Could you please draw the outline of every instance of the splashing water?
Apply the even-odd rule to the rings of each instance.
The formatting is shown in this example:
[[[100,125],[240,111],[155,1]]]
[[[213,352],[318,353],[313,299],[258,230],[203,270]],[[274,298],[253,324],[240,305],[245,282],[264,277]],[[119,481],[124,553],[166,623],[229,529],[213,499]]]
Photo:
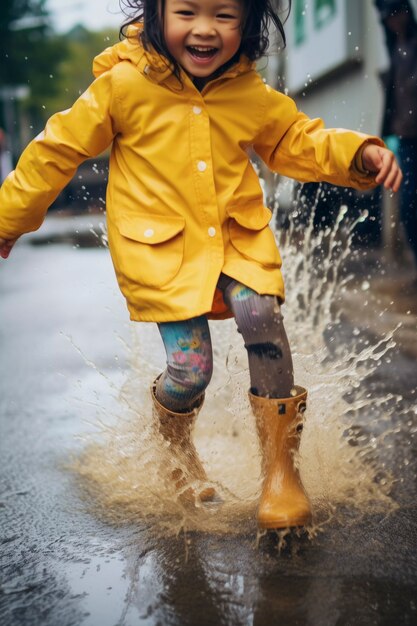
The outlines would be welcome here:
[[[179,532],[180,528],[219,532],[253,532],[256,527],[256,504],[261,485],[259,451],[255,426],[247,398],[249,383],[246,352],[233,320],[210,323],[214,350],[214,375],[194,431],[194,440],[212,486],[217,490],[218,502],[185,504],[175,491],[170,478],[175,462],[153,419],[149,386],[165,365],[165,355],[156,325],[132,324],[130,345],[126,346],[130,363],[125,382],[118,390],[118,412],[109,417],[106,407],[102,407],[105,418],[100,425],[100,434],[87,437],[83,452],[74,461],[73,467],[91,506],[109,522],[120,524],[147,520],[164,532]],[[345,524],[364,513],[392,511],[396,506],[389,494],[393,480],[382,459],[383,444],[390,419],[390,405],[398,399],[389,394],[376,397],[362,384],[394,347],[393,330],[378,342],[361,341],[354,331],[355,344],[340,339],[342,303],[353,276],[342,273],[343,265],[352,253],[352,236],[357,223],[367,218],[365,213],[352,223],[346,219],[346,207],[341,207],[334,226],[314,233],[314,206],[309,221],[303,228],[294,224],[277,236],[282,256],[287,295],[284,310],[287,332],[292,346],[296,383],[309,389],[309,401],[299,460],[301,475],[312,502],[316,529],[330,520]],[[372,417],[372,432],[361,423],[368,414]],[[379,423],[375,427],[375,410]]]

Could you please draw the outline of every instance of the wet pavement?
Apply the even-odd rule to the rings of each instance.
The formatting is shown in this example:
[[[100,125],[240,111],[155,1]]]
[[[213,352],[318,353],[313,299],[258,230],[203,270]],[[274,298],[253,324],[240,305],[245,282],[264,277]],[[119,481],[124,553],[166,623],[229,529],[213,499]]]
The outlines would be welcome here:
[[[95,510],[94,496],[84,490],[81,477],[68,470],[72,459],[82,454],[88,440],[93,439],[104,416],[117,413],[129,366],[131,327],[114,278],[107,249],[91,247],[91,242],[100,238],[100,219],[91,219],[95,234],[88,237],[90,218],[51,219],[40,233],[19,242],[8,261],[0,264],[0,368],[1,484],[0,507],[1,550],[0,623],[5,626],[24,625],[66,626],[193,625],[374,625],[417,624],[417,440],[416,382],[417,308],[413,291],[403,296],[411,279],[408,275],[399,294],[396,276],[358,276],[345,293],[344,314],[336,333],[339,344],[355,340],[376,343],[401,321],[406,332],[372,372],[364,371],[363,384],[372,396],[385,398],[373,411],[357,412],[351,426],[342,432],[350,450],[361,452],[361,462],[374,469],[373,482],[381,491],[379,506],[352,508],[362,475],[347,475],[349,497],[339,503],[322,493],[323,509],[317,497],[318,523],[312,536],[257,536],[253,502],[236,511],[236,523],[216,532],[197,527],[174,530],[166,520],[166,531],[157,516],[133,513],[121,524],[120,513],[110,520]],[[388,471],[392,477],[387,491],[382,489]],[[79,229],[78,238],[65,235]],[[384,421],[377,419],[383,405]]]

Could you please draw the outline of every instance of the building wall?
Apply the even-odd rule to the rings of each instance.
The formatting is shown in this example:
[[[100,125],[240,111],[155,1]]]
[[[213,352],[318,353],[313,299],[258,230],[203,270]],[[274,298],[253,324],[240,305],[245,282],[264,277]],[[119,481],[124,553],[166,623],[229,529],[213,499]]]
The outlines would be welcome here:
[[[343,67],[331,73],[330,77],[324,77],[304,91],[289,94],[296,100],[298,107],[311,117],[322,117],[327,126],[345,127],[378,135],[380,131],[383,102],[383,95],[379,77],[379,72],[387,67],[387,61],[382,30],[380,26],[377,12],[374,8],[372,0],[362,0],[361,14],[361,24],[362,30],[359,45],[359,52],[362,60],[359,65]],[[287,56],[291,55],[291,41],[287,49]],[[332,55],[331,48],[327,52]]]

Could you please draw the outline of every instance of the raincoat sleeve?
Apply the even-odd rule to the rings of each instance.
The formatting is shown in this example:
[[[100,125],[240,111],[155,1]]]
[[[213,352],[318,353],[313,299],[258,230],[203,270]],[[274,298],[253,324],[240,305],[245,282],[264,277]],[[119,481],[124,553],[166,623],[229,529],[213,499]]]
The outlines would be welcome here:
[[[115,112],[116,100],[111,72],[107,72],[93,82],[74,104],[71,109],[53,115],[49,120],[43,132],[34,139],[23,152],[15,170],[8,175],[0,190],[0,237],[8,239],[16,238],[24,233],[36,230],[42,223],[48,208],[73,176],[78,166],[89,157],[96,156],[108,147],[117,131],[115,124]]]
[[[325,129],[322,119],[311,119],[298,110],[292,99],[266,86],[267,93],[264,120],[261,130],[254,143],[254,149],[271,170],[302,182],[326,182],[336,185],[353,187],[357,189],[368,189],[376,186],[375,177],[358,166],[361,159],[357,158],[366,142],[384,146],[382,139],[360,133],[339,128]]]

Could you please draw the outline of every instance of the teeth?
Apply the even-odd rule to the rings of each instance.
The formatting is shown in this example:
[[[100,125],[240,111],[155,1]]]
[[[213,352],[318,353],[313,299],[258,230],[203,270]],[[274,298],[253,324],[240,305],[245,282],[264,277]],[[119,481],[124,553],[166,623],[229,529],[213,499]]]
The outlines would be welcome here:
[[[194,46],[190,46],[190,48],[191,48],[198,51],[203,52],[211,51],[217,49],[213,47]]]

